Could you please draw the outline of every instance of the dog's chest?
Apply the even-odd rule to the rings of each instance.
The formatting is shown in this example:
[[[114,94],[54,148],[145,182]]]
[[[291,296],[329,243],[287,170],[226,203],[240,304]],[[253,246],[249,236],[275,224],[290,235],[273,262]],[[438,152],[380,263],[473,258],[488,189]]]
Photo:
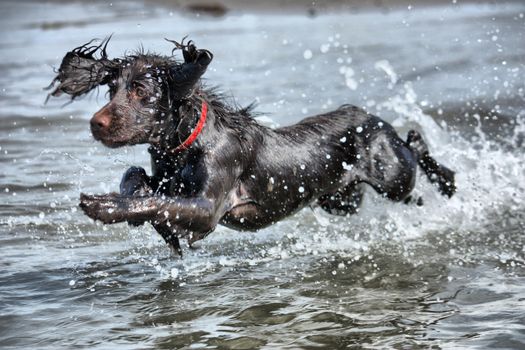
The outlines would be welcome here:
[[[162,188],[161,192],[173,196],[181,196],[186,197],[193,196],[200,191],[203,183],[203,176],[199,174],[197,170],[198,159],[190,157],[173,158],[163,155],[153,155],[152,160],[152,168],[154,176],[159,180],[159,188]]]
[[[202,176],[199,176],[196,165],[189,163],[191,164],[187,164],[181,168],[176,170],[170,180],[170,185],[169,189],[171,195],[175,195],[187,197],[194,196],[201,190],[203,182]]]

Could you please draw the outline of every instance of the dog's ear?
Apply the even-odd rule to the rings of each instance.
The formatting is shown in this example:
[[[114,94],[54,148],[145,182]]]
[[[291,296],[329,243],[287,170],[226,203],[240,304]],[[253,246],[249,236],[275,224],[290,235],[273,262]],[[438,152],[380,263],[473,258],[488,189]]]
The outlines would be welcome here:
[[[118,62],[107,59],[106,47],[111,37],[109,37],[97,45],[91,45],[93,40],[66,53],[58,70],[58,74],[46,89],[52,89],[58,81],[58,84],[48,96],[59,96],[63,93],[70,95],[72,99],[87,93],[92,90],[97,86],[107,84],[113,77],[118,69]]]
[[[209,51],[204,49],[197,49],[193,42],[191,41],[184,45],[184,38],[180,43],[166,39],[167,41],[172,42],[175,46],[174,50],[181,49],[183,53],[184,63],[179,63],[170,67],[170,76],[172,96],[171,97],[174,101],[178,101],[191,95],[197,83],[206,70],[213,58],[213,54]]]

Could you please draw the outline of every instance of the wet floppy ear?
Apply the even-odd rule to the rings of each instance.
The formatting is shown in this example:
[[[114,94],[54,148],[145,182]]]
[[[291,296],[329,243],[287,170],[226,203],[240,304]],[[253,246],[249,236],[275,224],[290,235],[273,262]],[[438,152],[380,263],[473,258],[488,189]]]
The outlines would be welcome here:
[[[189,41],[188,45],[183,48],[183,55],[185,64],[190,64],[195,63],[206,68],[209,64],[213,58],[213,54],[209,51],[205,49],[197,49],[193,42]]]
[[[99,85],[107,84],[114,76],[116,71],[118,71],[118,65],[116,61],[112,61],[107,58],[106,49],[110,36],[98,45],[91,45],[93,40],[66,53],[58,70],[58,74],[47,88],[53,90],[48,96],[46,100],[51,96],[59,96],[63,93],[70,95],[72,99],[89,92]],[[97,52],[99,57],[96,57]],[[58,85],[55,86],[58,81]]]
[[[165,39],[175,44],[175,50],[182,49],[184,60],[183,64],[178,63],[170,67],[170,77],[172,88],[172,99],[176,101],[189,97],[192,93],[195,86],[208,67],[213,58],[213,54],[209,51],[204,49],[197,49],[191,40],[185,46],[183,38],[181,44],[171,40]]]

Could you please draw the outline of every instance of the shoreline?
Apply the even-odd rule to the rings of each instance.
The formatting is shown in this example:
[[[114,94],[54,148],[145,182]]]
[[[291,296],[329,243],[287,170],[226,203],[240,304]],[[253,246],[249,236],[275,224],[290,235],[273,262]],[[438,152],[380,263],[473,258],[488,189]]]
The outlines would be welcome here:
[[[371,12],[381,12],[386,13],[402,9],[411,10],[435,6],[459,6],[467,4],[489,5],[500,4],[523,3],[518,0],[507,0],[499,2],[492,0],[420,0],[416,1],[406,0],[322,0],[318,1],[290,0],[271,0],[262,2],[254,1],[232,0],[144,0],[145,4],[154,4],[179,10],[180,12],[193,13],[199,15],[213,16],[220,17],[231,13],[240,14],[302,14],[313,17],[319,15],[343,12],[350,13]]]
[[[304,15],[312,17],[319,15],[338,13],[347,13],[378,12],[387,13],[404,9],[408,11],[437,6],[448,6],[452,7],[466,5],[490,5],[523,4],[521,0],[506,0],[502,1],[490,0],[395,0],[321,0],[317,1],[299,0],[269,0],[265,2],[240,0],[143,0],[138,2],[142,2],[145,7],[152,6],[170,9],[183,13],[201,16],[220,17],[231,14],[246,14],[273,15],[277,14],[288,15]],[[81,0],[48,0],[47,3],[86,3]],[[125,0],[115,0],[110,3],[130,3]],[[91,2],[109,3],[105,0],[95,0]]]

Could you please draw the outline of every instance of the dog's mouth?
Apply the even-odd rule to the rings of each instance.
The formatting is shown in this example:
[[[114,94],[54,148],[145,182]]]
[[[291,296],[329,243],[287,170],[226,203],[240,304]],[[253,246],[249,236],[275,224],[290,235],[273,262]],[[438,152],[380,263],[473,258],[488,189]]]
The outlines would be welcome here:
[[[113,148],[118,148],[126,145],[130,145],[130,143],[128,142],[123,141],[107,140],[102,139],[98,141],[101,141],[106,147]]]
[[[127,145],[131,145],[136,143],[131,139],[117,136],[109,134],[105,131],[97,130],[92,129],[92,134],[95,140],[101,142],[105,146],[111,148],[118,148]]]

